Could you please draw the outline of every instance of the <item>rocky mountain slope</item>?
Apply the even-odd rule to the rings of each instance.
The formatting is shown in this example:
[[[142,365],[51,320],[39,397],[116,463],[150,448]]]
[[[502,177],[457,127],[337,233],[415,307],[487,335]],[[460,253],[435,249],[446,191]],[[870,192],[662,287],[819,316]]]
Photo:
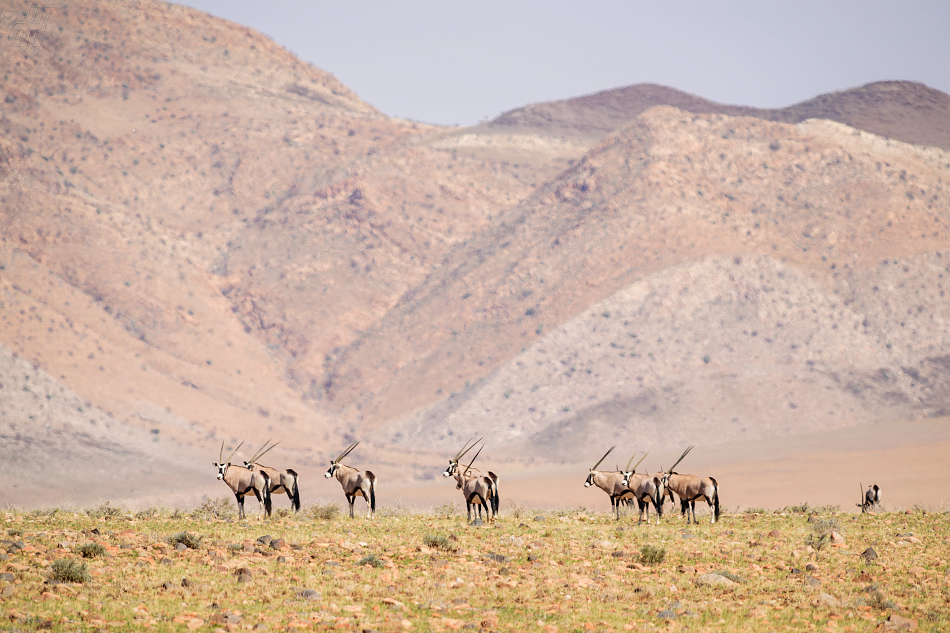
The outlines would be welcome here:
[[[947,95],[907,81],[874,84],[773,111],[720,105],[660,86],[640,86],[516,110],[475,129],[442,128],[386,117],[334,79],[251,30],[174,4],[81,1],[55,9],[41,46],[0,56],[0,344],[0,367],[21,390],[31,369],[49,382],[45,391],[84,402],[56,409],[54,425],[33,424],[33,400],[17,400],[0,414],[4,437],[31,437],[16,450],[44,460],[71,442],[92,446],[87,409],[124,431],[113,436],[132,464],[154,445],[169,465],[206,461],[221,445],[284,438],[273,458],[314,470],[351,438],[364,438],[364,458],[421,473],[432,460],[419,446],[442,449],[470,430],[507,438],[510,453],[565,460],[576,442],[635,430],[648,444],[685,440],[710,427],[722,438],[756,436],[928,415],[946,411],[947,345],[943,293],[948,220]],[[854,125],[804,119],[816,115]]]

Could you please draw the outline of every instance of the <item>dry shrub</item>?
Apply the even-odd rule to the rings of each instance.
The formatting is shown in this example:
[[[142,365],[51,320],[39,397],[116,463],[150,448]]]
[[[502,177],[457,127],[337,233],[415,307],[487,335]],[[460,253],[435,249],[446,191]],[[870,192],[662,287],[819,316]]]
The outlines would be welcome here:
[[[91,579],[89,575],[87,565],[78,561],[69,559],[60,559],[53,562],[51,566],[50,577],[50,581],[57,582],[84,583]]]
[[[103,545],[96,543],[87,543],[78,548],[77,552],[84,558],[92,558],[104,556],[106,552],[105,548]]]

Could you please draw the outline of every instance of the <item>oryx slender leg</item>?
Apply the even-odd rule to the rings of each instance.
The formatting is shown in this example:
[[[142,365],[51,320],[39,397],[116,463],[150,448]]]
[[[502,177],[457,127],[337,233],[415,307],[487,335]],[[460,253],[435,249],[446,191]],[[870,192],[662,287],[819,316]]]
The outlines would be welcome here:
[[[244,519],[246,518],[244,506],[244,498],[242,494],[235,493],[235,495],[239,511],[239,519]]]

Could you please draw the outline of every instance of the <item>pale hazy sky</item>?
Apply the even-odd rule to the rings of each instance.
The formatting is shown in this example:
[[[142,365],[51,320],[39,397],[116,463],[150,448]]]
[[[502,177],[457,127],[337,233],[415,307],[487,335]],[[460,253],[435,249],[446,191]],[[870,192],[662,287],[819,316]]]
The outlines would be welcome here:
[[[184,4],[257,29],[313,65],[332,73],[367,102],[389,115],[442,124],[472,124],[529,103],[565,98],[642,82],[660,83],[720,102],[765,107],[785,106],[823,93],[888,79],[916,80],[950,94],[950,1],[869,1],[643,2],[612,0],[579,2],[483,0],[479,2],[342,0],[309,2],[230,0],[189,0]]]

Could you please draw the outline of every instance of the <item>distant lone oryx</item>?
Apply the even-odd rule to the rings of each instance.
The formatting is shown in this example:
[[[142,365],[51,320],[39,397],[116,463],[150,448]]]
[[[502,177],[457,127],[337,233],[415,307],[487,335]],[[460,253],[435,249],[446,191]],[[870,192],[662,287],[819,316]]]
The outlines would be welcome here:
[[[720,506],[717,481],[711,477],[705,477],[701,478],[694,475],[680,475],[673,470],[694,447],[689,446],[669,471],[665,472],[659,477],[655,478],[659,488],[658,492],[661,499],[670,490],[676,493],[680,500],[681,506],[681,512],[686,514],[687,522],[690,522],[690,511],[692,515],[692,523],[698,523],[695,513],[695,501],[700,498],[704,498],[709,506],[711,513],[711,523],[715,523],[720,515]]]
[[[485,438],[481,438],[469,444],[468,441],[459,452],[453,458],[449,460],[449,465],[443,473],[443,477],[455,476],[459,471],[459,462],[462,457]],[[494,473],[488,470],[488,478],[492,489],[491,494],[493,515],[497,516],[499,509],[499,503],[498,476]],[[467,469],[469,474],[473,474],[477,476],[481,476],[481,472],[478,468],[473,468],[470,463]]]
[[[220,463],[213,463],[218,469],[217,479],[222,480],[227,484],[236,498],[239,511],[239,519],[246,518],[244,507],[244,497],[253,492],[261,506],[260,518],[271,515],[272,507],[270,491],[271,482],[266,472],[259,471],[255,472],[241,466],[232,465],[230,461],[243,444],[243,442],[234,450],[227,460],[223,459],[224,442],[222,442],[219,457]]]
[[[332,463],[325,475],[328,479],[335,476],[343,488],[349,507],[350,517],[354,519],[354,505],[356,496],[362,496],[367,503],[367,518],[373,518],[376,506],[375,490],[376,476],[370,471],[361,472],[357,469],[341,464],[341,460],[349,454],[360,443],[357,441],[344,450]]]
[[[299,511],[301,505],[298,484],[298,474],[292,469],[279,470],[257,464],[257,462],[261,457],[276,446],[279,442],[267,447],[270,439],[252,457],[244,462],[245,467],[253,471],[266,473],[270,481],[270,494],[287,494],[295,513]]]
[[[472,504],[476,505],[478,518],[481,519],[481,511],[484,506],[488,523],[493,523],[498,505],[498,499],[496,495],[497,487],[491,476],[483,476],[472,472],[472,464],[480,453],[481,447],[467,467],[458,471],[454,474],[457,484],[457,489],[462,490],[466,500],[468,523],[472,522]]]
[[[863,499],[861,506],[863,513],[873,510],[875,506],[880,508],[881,496],[881,490],[877,484],[873,484],[864,492]],[[863,491],[863,483],[861,487]]]

